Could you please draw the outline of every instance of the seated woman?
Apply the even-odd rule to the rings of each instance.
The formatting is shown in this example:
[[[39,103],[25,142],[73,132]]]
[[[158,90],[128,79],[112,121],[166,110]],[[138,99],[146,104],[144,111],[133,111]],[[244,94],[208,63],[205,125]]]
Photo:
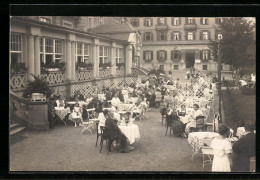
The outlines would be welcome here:
[[[77,123],[81,124],[82,122],[82,114],[81,109],[78,102],[76,102],[76,103],[71,114],[72,120],[75,124],[75,127],[77,127]]]
[[[112,98],[111,102],[112,106],[116,108],[117,109],[119,105],[120,103],[121,105],[121,102],[119,98],[118,99],[118,94],[117,92],[113,98]]]
[[[190,116],[190,121],[191,122],[187,123],[185,130],[185,133],[188,134],[190,133],[190,128],[196,128],[196,118],[199,116],[203,116],[203,114],[201,110],[200,111],[199,106],[198,104],[194,104],[193,107],[194,110]]]
[[[63,96],[59,95],[57,100],[56,101],[56,107],[65,107],[65,102],[62,97]]]

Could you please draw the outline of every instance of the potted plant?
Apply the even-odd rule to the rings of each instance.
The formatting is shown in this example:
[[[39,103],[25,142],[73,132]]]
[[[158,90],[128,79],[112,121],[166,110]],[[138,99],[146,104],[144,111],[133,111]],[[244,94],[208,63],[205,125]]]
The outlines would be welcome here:
[[[40,75],[36,76],[31,74],[34,78],[34,80],[30,82],[29,82],[27,87],[23,93],[23,97],[26,98],[30,97],[33,93],[40,93],[44,95],[48,98],[50,97],[53,92],[53,89],[51,89],[47,81],[46,80],[47,77],[39,76]]]

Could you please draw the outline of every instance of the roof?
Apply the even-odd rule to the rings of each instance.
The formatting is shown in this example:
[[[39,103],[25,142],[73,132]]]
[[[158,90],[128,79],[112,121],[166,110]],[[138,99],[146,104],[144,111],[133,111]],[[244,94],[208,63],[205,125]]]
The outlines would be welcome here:
[[[135,30],[131,25],[127,24],[103,24],[105,25],[101,25],[96,27],[91,30],[92,33],[103,34],[107,34],[124,33],[131,33],[136,32]]]

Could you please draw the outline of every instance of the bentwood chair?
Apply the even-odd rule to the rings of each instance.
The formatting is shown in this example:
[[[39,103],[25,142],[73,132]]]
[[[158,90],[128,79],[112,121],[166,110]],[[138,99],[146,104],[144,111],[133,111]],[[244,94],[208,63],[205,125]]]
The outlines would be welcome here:
[[[83,121],[81,126],[83,126],[83,128],[81,132],[81,136],[82,134],[85,130],[88,130],[91,134],[92,136],[92,130],[90,128],[93,126],[94,122],[98,122],[99,120],[96,116],[95,110],[94,108],[92,109],[86,109],[88,117],[88,121]]]
[[[110,139],[109,136],[109,130],[108,128],[104,126],[100,126],[100,134],[101,138],[100,145],[100,153],[102,152],[103,142],[104,141],[106,141],[107,154],[107,156],[110,150],[110,147],[109,146],[113,143],[109,144]],[[119,150],[119,143],[116,139],[116,143],[117,153]]]

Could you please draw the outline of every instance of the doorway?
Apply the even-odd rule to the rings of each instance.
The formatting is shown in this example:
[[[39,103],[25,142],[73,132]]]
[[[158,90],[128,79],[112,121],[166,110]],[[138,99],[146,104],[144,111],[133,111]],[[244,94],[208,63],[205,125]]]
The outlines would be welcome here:
[[[189,68],[194,67],[195,59],[195,54],[193,53],[188,53],[190,54],[186,54],[186,68]]]

